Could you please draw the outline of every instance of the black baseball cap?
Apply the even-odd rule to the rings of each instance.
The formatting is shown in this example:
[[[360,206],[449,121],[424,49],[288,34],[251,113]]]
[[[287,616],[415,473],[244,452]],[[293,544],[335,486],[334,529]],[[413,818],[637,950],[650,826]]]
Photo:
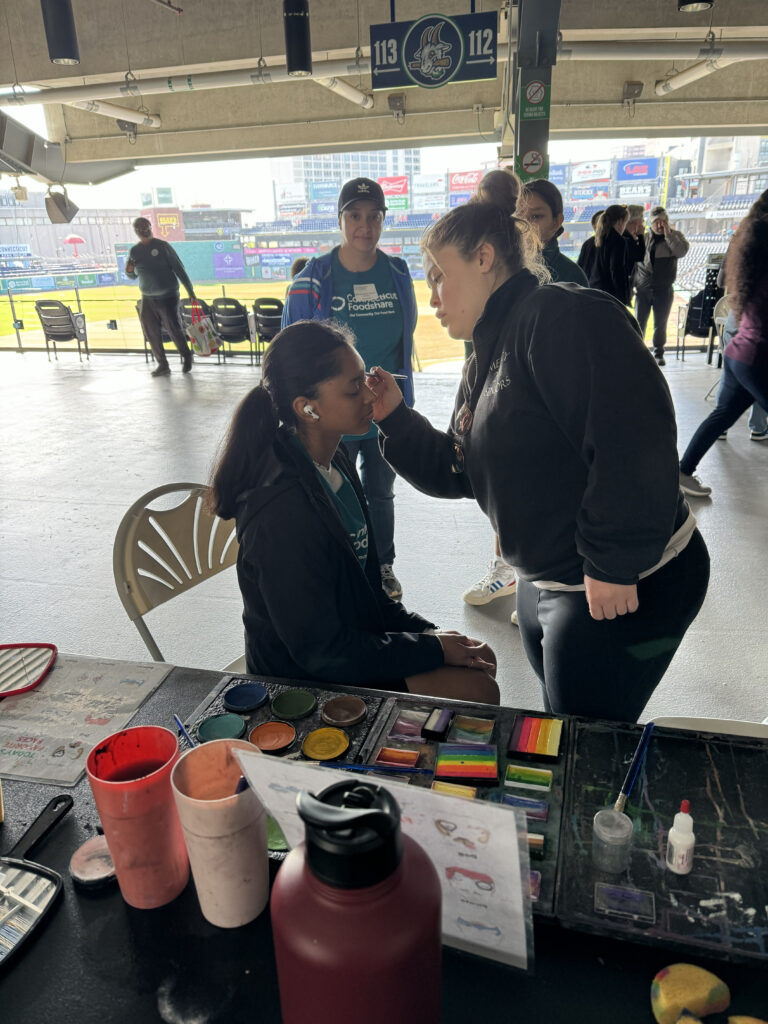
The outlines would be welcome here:
[[[359,200],[367,200],[375,203],[377,208],[386,213],[386,205],[383,190],[378,183],[369,178],[361,177],[349,181],[344,184],[341,190],[338,201],[338,215],[352,203]]]

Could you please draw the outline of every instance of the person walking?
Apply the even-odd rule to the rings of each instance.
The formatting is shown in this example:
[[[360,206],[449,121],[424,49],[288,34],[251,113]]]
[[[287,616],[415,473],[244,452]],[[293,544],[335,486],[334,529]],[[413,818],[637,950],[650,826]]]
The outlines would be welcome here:
[[[367,367],[376,364],[401,375],[406,402],[413,406],[414,394],[412,362],[413,338],[418,314],[413,284],[407,264],[398,257],[387,255],[378,248],[386,212],[385,198],[380,185],[369,178],[356,178],[344,184],[338,199],[338,219],[342,240],[330,253],[312,259],[289,286],[283,312],[282,327],[307,319],[323,320],[330,319],[348,326],[356,337],[358,350]],[[363,489],[369,506],[376,543],[380,553],[382,586],[392,599],[402,597],[402,587],[394,572],[395,551],[394,536],[394,472],[385,461],[379,449],[376,428],[372,427],[361,436],[345,436],[344,440],[353,463],[359,459]]]
[[[162,342],[162,328],[167,331],[183,359],[183,373],[189,373],[194,359],[178,312],[180,280],[191,300],[195,299],[194,288],[178,255],[170,244],[153,236],[151,223],[147,218],[139,217],[132,224],[140,242],[131,248],[125,267],[126,276],[138,281],[141,295],[139,316],[142,328],[158,365],[152,372],[153,377],[168,376],[171,372]]]
[[[697,428],[680,461],[680,486],[685,493],[699,498],[711,494],[711,487],[703,484],[694,474],[701,460],[722,433],[728,430],[754,402],[768,409],[768,189],[760,195],[736,230],[729,248],[726,269],[726,283],[732,309],[738,323],[738,328],[724,350],[722,378],[715,409]]]
[[[384,456],[401,475],[424,493],[446,498],[475,498],[497,531],[503,555],[518,573],[517,609],[524,650],[541,683],[547,711],[623,721],[638,719],[706,597],[710,559],[688,504],[680,493],[674,408],[667,384],[643,343],[633,316],[609,296],[570,284],[541,284],[541,266],[531,257],[530,226],[489,203],[456,207],[427,231],[421,242],[434,313],[453,338],[473,337],[475,356],[465,367],[448,432],[442,432],[404,404],[392,376],[376,370],[374,417],[381,433]]]
[[[665,365],[664,351],[666,342],[667,326],[674,299],[674,283],[676,278],[678,260],[688,252],[689,244],[681,232],[675,230],[671,227],[666,210],[659,205],[651,210],[650,230],[644,236],[645,251],[642,261],[636,264],[634,276],[637,297],[636,316],[644,337],[651,310],[654,317],[653,352],[655,358],[660,367]]]
[[[589,277],[589,286],[607,292],[624,305],[628,305],[631,297],[630,275],[632,268],[629,251],[623,236],[629,217],[626,207],[615,204],[605,208],[598,221],[595,236],[595,257]]]
[[[583,242],[576,263],[583,271],[589,282],[596,253],[596,234],[595,233]],[[593,232],[595,232],[600,218],[605,210],[598,210],[591,216],[591,224]]]
[[[553,183],[545,179],[537,179],[527,183],[521,195],[518,215],[530,223],[535,230],[542,244],[542,259],[550,274],[552,283],[569,282],[588,287],[588,279],[581,267],[562,253],[559,248],[558,237],[563,233],[564,209],[562,194]]]

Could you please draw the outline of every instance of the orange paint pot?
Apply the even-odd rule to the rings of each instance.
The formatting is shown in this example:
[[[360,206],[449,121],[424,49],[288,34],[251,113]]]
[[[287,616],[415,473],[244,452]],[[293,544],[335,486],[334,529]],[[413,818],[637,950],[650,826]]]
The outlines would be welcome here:
[[[249,742],[255,746],[264,753],[277,754],[284,752],[292,745],[296,738],[296,731],[294,727],[284,722],[271,720],[254,727],[248,736]]]

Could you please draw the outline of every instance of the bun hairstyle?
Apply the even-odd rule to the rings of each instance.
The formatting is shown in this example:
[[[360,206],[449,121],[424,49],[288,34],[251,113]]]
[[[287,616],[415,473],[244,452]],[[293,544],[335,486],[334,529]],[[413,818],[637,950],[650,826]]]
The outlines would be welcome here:
[[[245,396],[236,409],[212,472],[208,502],[210,510],[225,519],[235,516],[238,497],[255,484],[265,455],[271,447],[280,423],[295,430],[297,423],[292,403],[299,396],[315,398],[320,384],[341,373],[341,357],[345,349],[354,347],[354,334],[335,322],[297,321],[278,333],[269,346],[263,362],[262,382]]]
[[[455,208],[427,229],[421,239],[421,251],[431,253],[449,245],[454,246],[464,259],[469,260],[479,247],[485,243],[492,245],[497,256],[512,275],[525,268],[535,275],[541,284],[550,281],[550,275],[540,258],[541,246],[537,233],[528,223],[510,214],[508,210],[498,205],[473,198],[470,202]]]
[[[510,168],[491,170],[483,177],[476,192],[469,201],[473,203],[480,202],[489,202],[507,211],[510,216],[514,214],[521,190],[521,184],[515,173]]]
[[[768,274],[768,189],[759,196],[735,231],[727,253],[726,266],[726,285],[732,308],[737,317],[741,316],[746,305],[758,295]]]
[[[595,231],[595,244],[598,248],[603,244],[616,224],[628,220],[628,211],[626,207],[616,204],[609,206],[604,210],[599,219]]]

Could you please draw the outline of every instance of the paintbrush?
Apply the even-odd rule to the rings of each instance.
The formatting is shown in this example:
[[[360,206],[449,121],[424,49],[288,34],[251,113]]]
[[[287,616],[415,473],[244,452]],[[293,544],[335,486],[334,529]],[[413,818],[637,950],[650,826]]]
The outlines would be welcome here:
[[[407,766],[341,763],[311,761],[301,762],[310,765],[322,766],[334,768],[341,770],[356,772],[379,772],[387,774],[400,775],[424,775],[433,774],[433,769],[427,768],[419,768]]]
[[[192,738],[185,728],[178,715],[173,714],[173,717],[176,724],[183,737],[191,748],[195,747],[197,744]]]
[[[614,805],[614,811],[622,813],[641,767],[644,760],[654,727],[654,722],[649,722],[645,726],[619,795]]]

